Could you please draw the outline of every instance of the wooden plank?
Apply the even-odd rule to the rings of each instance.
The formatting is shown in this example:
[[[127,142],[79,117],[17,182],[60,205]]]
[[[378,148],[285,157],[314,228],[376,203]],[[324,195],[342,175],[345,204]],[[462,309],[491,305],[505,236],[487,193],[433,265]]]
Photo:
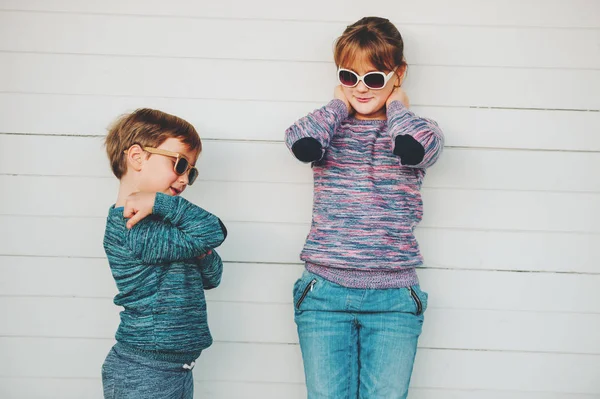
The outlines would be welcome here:
[[[113,298],[118,292],[111,274],[107,259],[103,258],[92,259],[72,258],[56,258],[19,256],[15,257],[9,256],[0,256],[0,274],[5,277],[0,280],[0,291],[3,296],[37,296],[66,297]]]
[[[46,378],[24,377],[0,377],[0,395],[5,398],[18,399],[46,399],[51,395],[60,392],[61,399],[103,399],[102,383],[100,377],[96,378]]]
[[[600,192],[600,181],[595,178],[595,171],[600,169],[600,152],[590,153],[446,148],[438,163],[428,171],[424,183],[425,188],[445,188],[536,191]],[[53,137],[18,135],[0,135],[0,174],[21,175],[112,177],[101,139],[94,137]],[[283,143],[204,140],[202,154],[197,163],[200,173],[199,181],[297,183],[312,184],[312,172],[309,166],[296,160]],[[24,157],[14,149],[27,148],[28,156]],[[60,159],[59,163],[46,159],[51,153],[51,159]],[[196,191],[193,187],[188,191]]]
[[[102,387],[100,378],[80,379],[25,378],[0,378],[0,393],[13,399],[40,399],[47,398],[48,392],[61,392],[61,398],[68,399],[102,399]],[[211,399],[244,399],[251,398],[274,399],[306,399],[306,390],[304,384],[269,383],[201,381],[196,381],[194,390],[195,397]],[[526,399],[597,399],[597,395],[592,395],[569,393],[533,392],[474,390],[445,389],[411,388],[409,395],[411,399]]]
[[[596,380],[596,367],[599,356],[583,355],[481,351],[466,351],[423,349],[418,352],[412,384],[414,388],[443,388],[469,390],[477,389],[509,391],[558,392],[571,392],[596,395],[600,393]],[[98,378],[99,367],[112,344],[112,340],[59,339],[37,338],[18,338],[0,337],[0,345],[7,361],[0,363],[0,377],[70,377]],[[272,382],[285,383],[302,383],[304,379],[300,351],[297,345],[216,343],[200,357],[195,370],[195,380],[202,381]]]
[[[16,399],[46,399],[49,392],[60,392],[62,399],[103,399],[101,378],[63,378],[59,379],[53,378],[12,378],[0,377],[0,394],[7,398]],[[306,398],[306,390],[303,384],[269,383],[248,383],[230,382],[196,381],[194,385],[194,397],[212,399],[245,399],[250,398],[273,399],[299,399]]]
[[[596,273],[599,260],[600,235],[596,234],[502,231],[420,228],[416,233],[427,266],[439,268],[454,268],[461,269],[531,271],[553,271],[587,273]],[[105,257],[102,245],[105,223],[103,218],[31,217],[0,215],[0,255],[68,257]],[[309,226],[304,224],[230,222],[225,220],[230,234],[220,250],[224,260],[232,262],[297,263]]]
[[[600,233],[600,213],[597,206],[600,199],[600,193],[583,193],[477,190],[442,188],[424,188],[422,192],[425,212],[421,226],[429,228],[442,228],[590,233]],[[310,223],[313,204],[312,184],[200,181],[184,193],[185,197],[226,220],[238,222],[283,223]],[[101,178],[18,176],[0,176],[0,185],[8,188],[0,194],[1,214],[36,216],[105,217],[109,206],[114,203],[118,189],[117,179]],[[91,198],[89,192],[97,193]]]
[[[451,3],[440,0],[415,1],[411,0],[381,0],[375,3],[353,2],[349,5],[347,1],[337,0],[324,3],[316,0],[308,0],[300,4],[288,4],[284,6],[272,0],[259,0],[250,4],[236,0],[229,0],[207,4],[194,3],[184,0],[175,0],[165,3],[158,0],[109,0],[96,4],[83,5],[75,0],[55,0],[51,2],[40,0],[4,0],[0,5],[1,9],[10,10],[50,11],[56,12],[131,15],[177,16],[187,18],[225,18],[336,21],[350,23],[366,15],[385,15],[397,24],[439,24],[474,25],[527,26],[593,28],[600,27],[597,16],[599,12],[598,4],[593,0],[574,0],[568,3],[560,0],[531,0],[523,1],[513,0],[488,2],[482,3],[475,0],[456,0]],[[544,9],[544,15],[540,14],[540,9]]]
[[[479,399],[483,398],[488,399],[598,399],[595,395],[580,394],[576,393],[556,392],[523,392],[503,390],[494,391],[486,390],[438,389],[416,388],[410,390],[410,399]]]
[[[163,110],[185,118],[195,125],[203,139],[234,140],[263,140],[282,141],[286,129],[296,120],[325,104],[326,100],[319,102],[296,102],[189,99],[84,95],[0,93],[0,132],[25,134],[62,135],[93,135],[104,136],[110,123],[119,115],[141,107],[149,107]],[[445,133],[447,146],[557,150],[600,151],[600,135],[594,133],[600,130],[600,112],[559,111],[441,107],[412,106],[412,110],[419,115],[429,117],[439,122]],[[64,117],[64,109],[79,117]],[[46,137],[35,137],[37,142],[43,142]],[[7,140],[1,136],[0,140]]]
[[[198,382],[198,380],[195,385],[195,395],[201,398],[212,398],[235,399],[250,398],[273,399],[279,399],[283,398],[290,399],[305,399],[307,396],[305,385],[301,383],[290,384],[278,383],[250,383],[207,381]]]
[[[429,308],[425,315],[426,321],[419,342],[420,348],[542,352],[600,355],[600,343],[597,338],[597,332],[600,328],[600,314],[563,313],[483,310],[445,309]],[[110,299],[68,298],[37,297],[33,298],[11,297],[0,297],[0,306],[5,322],[0,325],[0,336],[76,338],[112,338],[117,330],[121,308],[114,305]],[[298,344],[298,340],[292,303],[284,304],[225,302],[210,302],[208,306],[209,324],[214,340],[222,342]]]
[[[552,273],[517,273],[502,271],[453,270],[419,268],[418,272],[422,289],[429,293],[429,307],[439,309],[464,309],[575,313],[600,313],[600,275]],[[0,260],[0,274],[5,277],[0,282],[0,290],[3,296],[36,297],[75,297],[112,299],[117,291],[106,259],[57,258],[37,257],[18,257],[2,256]],[[211,302],[233,302],[290,304],[292,287],[304,269],[303,265],[295,264],[225,263],[223,279],[218,289],[206,291],[207,299]]]
[[[166,16],[141,17],[133,16],[45,13],[0,11],[0,23],[5,34],[0,36],[0,47],[3,51],[140,56],[305,61],[332,62],[333,58],[331,44],[345,29],[347,23],[339,22],[210,19],[202,21]],[[494,27],[473,27],[438,25],[404,24],[400,27],[405,43],[405,56],[411,65],[443,65],[574,68],[590,69],[600,67],[600,53],[594,50],[600,35],[596,30],[579,30]],[[219,40],[201,40],[217,33]],[[306,32],[311,32],[311,39],[307,41]]]
[[[6,73],[0,77],[0,91],[7,92],[184,98],[327,102],[332,96],[332,88],[336,85],[334,65],[324,63],[268,61],[218,60],[74,55],[19,53],[0,53],[0,63],[6,66]],[[420,105],[595,110],[600,110],[600,98],[593,93],[600,91],[600,70],[530,69],[487,67],[413,66],[405,86],[413,104]],[[301,76],[305,79],[290,79],[289,76]],[[210,79],[198,79],[197,76],[210,76]],[[285,81],[286,91],[279,89]]]

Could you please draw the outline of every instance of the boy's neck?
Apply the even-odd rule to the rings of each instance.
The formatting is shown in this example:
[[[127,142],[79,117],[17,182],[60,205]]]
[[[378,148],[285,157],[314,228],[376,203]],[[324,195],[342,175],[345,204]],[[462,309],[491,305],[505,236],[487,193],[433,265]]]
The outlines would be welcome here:
[[[132,194],[138,191],[137,186],[131,179],[126,176],[123,176],[120,181],[118,194],[117,199],[115,205],[116,208],[124,206],[127,198]]]

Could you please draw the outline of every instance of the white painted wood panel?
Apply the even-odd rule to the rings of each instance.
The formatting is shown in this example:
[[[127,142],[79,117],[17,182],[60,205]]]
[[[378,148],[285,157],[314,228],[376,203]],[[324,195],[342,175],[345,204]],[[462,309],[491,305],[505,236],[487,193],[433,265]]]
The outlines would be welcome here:
[[[439,309],[506,310],[514,311],[576,313],[600,313],[600,275],[585,274],[517,273],[501,271],[451,270],[422,267],[418,272],[422,288],[429,292],[429,307]],[[45,297],[112,298],[117,293],[106,259],[27,257],[1,256],[0,261],[0,274],[5,277],[0,283],[0,292],[7,297]],[[291,288],[304,269],[300,262],[293,264],[225,263],[224,277],[218,289],[208,291],[206,295],[209,302],[225,302],[291,304]]]
[[[207,19],[202,20],[160,16],[151,17],[15,12],[0,12],[0,49],[5,51],[54,53],[141,56],[305,61],[332,62],[332,44],[347,25],[342,22],[240,20]],[[410,65],[453,65],[476,66],[578,68],[600,68],[600,52],[590,53],[589,49],[594,47],[600,38],[600,30],[535,29],[531,28],[442,26],[414,24],[404,24],[400,26],[405,43],[405,55]],[[307,31],[318,41],[306,41]],[[202,40],[210,36],[215,40]]]
[[[543,313],[515,311],[443,309],[429,308],[426,313],[426,327],[419,341],[419,348],[571,353],[600,355],[600,342],[597,338],[597,332],[600,328],[600,314],[564,313]],[[42,303],[36,297],[16,298],[0,298],[0,310],[5,321],[0,327],[0,336],[78,338],[112,338],[118,326],[120,310],[108,298],[46,298]],[[268,344],[278,343],[297,344],[298,340],[293,317],[293,304],[265,304],[230,302],[211,302],[208,306],[209,325],[215,340],[219,342],[259,343]]]
[[[316,0],[308,0],[301,3],[292,2],[283,4],[267,0],[254,1],[250,4],[232,0],[208,3],[185,0],[173,0],[166,3],[159,0],[110,0],[99,3],[82,3],[76,0],[3,0],[0,4],[1,9],[18,10],[97,13],[98,14],[119,14],[217,18],[264,19],[339,21],[350,23],[366,15],[385,15],[397,24],[409,23],[426,24],[491,26],[539,26],[552,27],[595,28],[600,27],[600,22],[597,16],[600,9],[596,0],[573,0],[566,2],[559,0],[515,0],[482,2],[475,0],[455,0],[450,3],[443,0],[416,1],[412,0],[380,0],[371,2],[340,0],[324,2]]]
[[[100,378],[44,378],[26,377],[20,378],[0,377],[0,395],[5,398],[18,399],[44,399],[59,392],[62,399],[103,399],[102,383]]]
[[[102,384],[100,378],[24,378],[12,379],[0,377],[0,394],[4,397],[14,399],[40,399],[47,398],[49,393],[60,392],[61,399],[103,399]],[[275,383],[244,383],[230,382],[196,381],[194,389],[195,397],[209,399],[217,398],[238,399],[258,398],[265,399],[297,399],[306,398],[306,391],[303,384]],[[583,396],[576,399],[589,399]],[[540,399],[559,399],[553,397]]]
[[[513,391],[554,392],[571,392],[585,394],[600,394],[597,382],[597,367],[599,356],[591,355],[443,350],[423,348],[417,355],[412,387],[463,389],[483,389]],[[9,361],[0,363],[0,377],[66,377],[93,378],[97,377],[101,363],[112,344],[112,340],[0,337],[0,346],[6,347],[5,358]],[[303,375],[300,351],[298,345],[274,344],[216,343],[200,357],[195,370],[195,380],[200,381],[218,381],[303,383]],[[257,358],[263,359],[263,367],[256,367]],[[31,362],[32,357],[38,361]]]
[[[429,293],[429,308],[443,309],[498,310],[537,312],[580,313],[600,314],[600,274],[515,273],[504,271],[451,270],[429,268],[425,266],[418,270],[421,287]],[[5,277],[0,282],[0,292],[7,297],[105,298],[112,299],[117,292],[106,259],[28,257],[0,256],[0,274]],[[301,275],[303,268],[299,261],[294,264],[225,263],[223,279],[218,289],[207,291],[206,295],[209,302],[227,302],[279,304],[292,304],[291,291],[294,283]]]
[[[141,107],[152,107],[184,117],[196,127],[203,139],[211,138],[221,140],[263,140],[282,141],[284,132],[294,121],[326,103],[329,98],[313,102],[290,101],[290,102],[242,100],[155,98],[151,97],[119,96],[0,93],[0,132],[9,133],[55,135],[91,135],[104,136],[109,125],[117,116]],[[600,112],[473,108],[463,107],[433,107],[413,105],[412,109],[419,115],[433,118],[444,128],[447,146],[557,150],[600,151]],[[44,138],[36,138],[36,141],[44,142]],[[95,167],[105,167],[100,163]]]
[[[203,354],[196,370],[196,398],[305,398],[301,360],[293,321],[291,288],[303,269],[298,256],[309,227],[312,177],[309,167],[296,162],[282,143],[284,130],[295,120],[330,100],[335,79],[330,47],[345,25],[365,15],[385,15],[398,25],[405,39],[410,67],[406,88],[416,113],[437,120],[445,131],[447,148],[440,162],[429,171],[424,186],[425,218],[417,233],[426,264],[419,272],[421,285],[431,295],[410,395],[410,399],[599,399],[600,316],[600,207],[600,156],[600,2],[593,0],[516,0],[480,2],[476,0],[314,1],[281,4],[270,0],[217,2],[137,0],[82,2],[71,0],[0,0],[0,186],[0,354],[0,398],[52,398],[101,398],[100,365],[112,343],[119,309],[111,303],[116,291],[102,248],[104,218],[117,190],[101,145],[107,126],[117,115],[141,107],[154,107],[186,118],[198,128],[206,149],[199,163],[202,178],[186,195],[224,218],[231,234],[219,251],[226,261],[222,286],[207,293],[210,322],[217,343]]]
[[[600,234],[600,213],[595,212],[600,202],[600,193],[542,192],[425,188],[422,191],[426,212],[420,227],[428,228],[563,232]],[[185,197],[217,215],[224,220],[235,222],[285,223],[310,223],[312,211],[312,184],[201,181],[185,192]],[[0,176],[0,185],[7,188],[0,194],[1,214],[37,216],[106,217],[109,204],[114,203],[118,186],[116,179],[104,178],[78,178],[23,176],[6,176]],[[98,192],[92,199],[89,192]]]
[[[326,102],[331,98],[335,81],[335,67],[331,64],[304,62],[190,59],[20,53],[0,53],[0,62],[6,69],[6,75],[0,75],[0,92],[137,96],[183,98]],[[461,106],[595,110],[600,109],[600,97],[594,94],[600,91],[600,70],[532,69],[489,67],[413,66],[405,86],[414,105]],[[304,79],[290,79],[289,76],[302,76]]]
[[[13,399],[41,399],[47,397],[48,392],[61,392],[61,398],[68,399],[102,399],[100,379],[87,379],[21,378],[17,380],[16,386],[9,385],[9,379],[0,377],[0,393]],[[306,398],[306,391],[303,384],[265,383],[254,383],[195,381],[195,397],[209,399],[220,397],[230,399],[246,399],[250,398],[273,399],[299,399]],[[571,393],[527,392],[500,390],[494,391],[482,390],[439,389],[417,388],[410,388],[409,398],[414,399],[542,399],[597,399],[598,395]]]
[[[600,180],[594,178],[600,168],[600,152],[583,153],[539,151],[520,151],[480,149],[446,148],[438,163],[428,171],[423,185],[428,188],[446,188],[570,192],[600,192]],[[117,179],[112,175],[101,137],[53,137],[0,134],[0,175],[31,175],[87,177],[95,176],[108,177],[117,185]],[[283,143],[204,140],[202,154],[197,163],[200,172],[199,181],[297,183],[312,184],[312,173],[309,166],[296,160]],[[26,149],[28,157],[24,157],[17,149]],[[188,192],[198,191],[197,186],[189,187]],[[115,190],[103,194],[114,196]],[[41,162],[30,162],[36,158]]]
[[[595,234],[513,231],[502,231],[420,228],[416,233],[427,265],[431,267],[486,270],[549,271],[597,273],[600,242],[600,235]],[[0,254],[4,255],[100,258],[105,257],[102,245],[105,224],[103,218],[35,216],[37,217],[0,215],[0,236],[5,238],[0,242]],[[225,261],[273,263],[296,263],[310,226],[304,224],[232,222],[225,220],[229,234],[220,251]]]

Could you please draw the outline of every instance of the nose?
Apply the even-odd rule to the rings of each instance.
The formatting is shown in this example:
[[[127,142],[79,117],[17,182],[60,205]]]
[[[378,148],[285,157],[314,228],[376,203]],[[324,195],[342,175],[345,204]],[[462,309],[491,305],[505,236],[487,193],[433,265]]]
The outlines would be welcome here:
[[[179,176],[179,182],[187,186],[189,183],[189,177],[188,179],[189,170],[184,173],[184,174]]]
[[[366,92],[370,89],[364,84],[363,80],[359,81],[356,87],[354,88],[358,91],[362,93]]]

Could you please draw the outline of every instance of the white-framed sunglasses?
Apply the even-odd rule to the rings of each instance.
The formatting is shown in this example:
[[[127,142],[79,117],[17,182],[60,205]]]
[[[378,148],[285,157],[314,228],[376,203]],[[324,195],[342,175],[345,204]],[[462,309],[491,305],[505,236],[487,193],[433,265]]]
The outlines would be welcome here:
[[[393,77],[397,68],[395,68],[388,74],[378,71],[370,72],[361,76],[351,70],[345,69],[340,67],[338,70],[338,80],[341,85],[347,87],[356,87],[361,80],[367,88],[375,90],[383,89],[391,78]]]

